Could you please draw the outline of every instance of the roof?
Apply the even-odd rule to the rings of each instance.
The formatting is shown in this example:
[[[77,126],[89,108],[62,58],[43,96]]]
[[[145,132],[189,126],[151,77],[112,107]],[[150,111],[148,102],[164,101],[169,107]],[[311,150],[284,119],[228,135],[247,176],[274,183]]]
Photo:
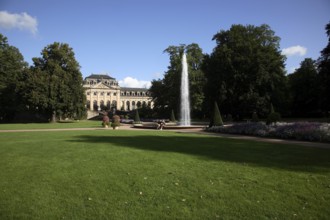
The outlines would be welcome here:
[[[149,90],[145,88],[133,88],[125,87],[121,87],[121,89],[119,90],[124,91],[145,91],[145,92]]]
[[[110,75],[102,74],[91,74],[91,75],[85,78],[86,79],[104,79],[115,80],[115,78],[108,76]]]

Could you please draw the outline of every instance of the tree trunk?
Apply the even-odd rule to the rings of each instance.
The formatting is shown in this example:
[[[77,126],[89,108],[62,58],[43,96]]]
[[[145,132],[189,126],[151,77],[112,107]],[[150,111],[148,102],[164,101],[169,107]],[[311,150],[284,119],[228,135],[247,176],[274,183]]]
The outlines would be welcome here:
[[[51,122],[54,123],[56,122],[56,113],[55,109],[52,113]]]

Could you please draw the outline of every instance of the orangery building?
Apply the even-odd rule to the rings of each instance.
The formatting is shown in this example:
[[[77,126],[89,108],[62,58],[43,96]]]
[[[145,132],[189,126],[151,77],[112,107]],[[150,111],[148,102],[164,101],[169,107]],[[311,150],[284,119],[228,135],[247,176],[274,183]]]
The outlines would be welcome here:
[[[92,111],[109,110],[115,110],[130,111],[140,107],[145,106],[153,107],[152,99],[149,92],[147,88],[134,88],[120,87],[118,83],[115,78],[110,77],[109,75],[97,74],[93,74],[85,78],[83,87],[85,88],[85,92],[87,101],[87,108]]]

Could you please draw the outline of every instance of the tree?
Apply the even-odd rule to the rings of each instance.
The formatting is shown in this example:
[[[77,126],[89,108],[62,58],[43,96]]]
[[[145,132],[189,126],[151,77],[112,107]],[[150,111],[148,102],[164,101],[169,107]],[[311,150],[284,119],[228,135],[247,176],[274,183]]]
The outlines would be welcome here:
[[[292,112],[294,116],[304,117],[311,116],[317,116],[319,110],[318,106],[319,88],[318,75],[316,67],[316,62],[310,58],[306,58],[305,60],[301,62],[300,66],[294,73],[289,75],[290,93],[292,97]]]
[[[5,121],[9,121],[13,120],[16,114],[22,106],[22,100],[19,94],[20,86],[23,81],[23,73],[28,66],[19,50],[15,47],[9,45],[6,37],[0,34],[0,122]]]
[[[204,74],[201,69],[202,64],[204,56],[201,49],[198,45],[193,43],[187,46],[183,44],[179,46],[169,46],[164,52],[168,53],[170,58],[170,64],[167,71],[165,73],[163,79],[153,80],[152,85],[150,89],[153,99],[154,103],[154,110],[158,112],[161,117],[164,117],[169,115],[172,108],[175,112],[179,112],[180,104],[180,92],[181,70],[182,70],[181,61],[183,53],[187,53],[187,60],[188,64],[190,97],[191,108],[195,116],[201,113],[204,96],[203,92],[204,82]]]
[[[203,68],[207,80],[205,88],[205,109],[209,112],[214,101],[220,103],[224,114],[233,114],[235,117],[250,116],[254,110],[258,112],[263,116],[267,116],[268,107],[271,99],[276,105],[280,105],[286,94],[287,87],[284,66],[285,57],[281,55],[279,44],[280,38],[275,35],[268,25],[255,26],[251,25],[244,26],[242,25],[232,25],[229,31],[222,30],[213,36],[213,40],[216,40],[216,46],[211,54],[205,56]]]
[[[328,37],[328,43],[326,47],[321,51],[321,55],[318,60],[319,79],[320,85],[319,83],[321,90],[319,96],[322,97],[320,101],[320,105],[322,110],[328,114],[329,114],[330,110],[330,21],[326,26],[326,33]]]
[[[34,82],[38,84],[43,83],[44,85],[41,90],[31,91],[35,94],[31,100],[31,105],[39,106],[51,117],[51,121],[56,121],[56,116],[61,117],[71,117],[80,118],[84,116],[85,112],[85,97],[84,90],[82,86],[83,79],[80,71],[80,67],[74,56],[74,53],[68,44],[56,42],[44,48],[41,53],[42,57],[38,58],[33,58],[34,65],[32,66],[30,75],[28,76],[31,86],[35,86]],[[40,77],[39,83],[35,81],[36,77]]]

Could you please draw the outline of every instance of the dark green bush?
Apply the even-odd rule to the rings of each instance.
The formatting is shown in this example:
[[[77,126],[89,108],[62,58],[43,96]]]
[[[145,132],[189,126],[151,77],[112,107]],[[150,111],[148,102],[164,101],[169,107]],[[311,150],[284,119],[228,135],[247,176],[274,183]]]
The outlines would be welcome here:
[[[216,102],[215,102],[213,114],[213,118],[212,116],[210,123],[210,127],[217,126],[221,126],[223,125],[223,121],[221,116],[220,111]]]
[[[134,121],[135,124],[141,124],[139,113],[137,108],[136,111]]]
[[[112,117],[112,121],[111,125],[113,128],[121,126],[120,125],[120,117],[117,115],[115,115]]]
[[[259,120],[258,116],[256,112],[253,112],[252,117],[252,122],[258,122]]]
[[[105,127],[110,125],[110,120],[108,116],[106,115],[104,115],[102,119],[102,126]]]
[[[281,120],[281,118],[280,114],[276,112],[273,112],[269,114],[267,118],[267,122],[266,120],[267,125],[274,123],[275,123]]]
[[[170,120],[171,122],[175,122],[176,120],[173,109],[172,108]]]

